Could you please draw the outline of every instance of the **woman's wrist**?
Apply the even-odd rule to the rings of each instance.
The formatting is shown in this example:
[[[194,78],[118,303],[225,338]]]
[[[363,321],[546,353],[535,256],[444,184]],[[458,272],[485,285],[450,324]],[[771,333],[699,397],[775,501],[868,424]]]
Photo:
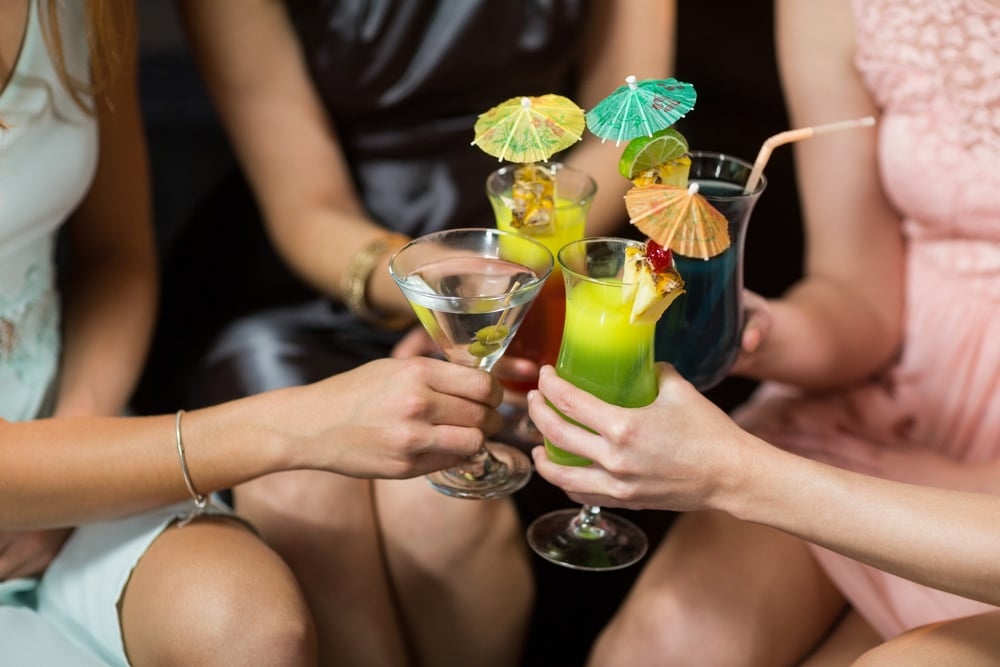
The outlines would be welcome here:
[[[350,261],[341,282],[341,291],[345,305],[355,316],[376,327],[388,329],[401,329],[411,324],[413,320],[412,312],[394,313],[374,305],[379,302],[372,296],[376,293],[375,284],[385,281],[383,274],[388,274],[387,268],[389,259],[396,251],[410,240],[407,236],[392,232],[386,232],[365,245]]]

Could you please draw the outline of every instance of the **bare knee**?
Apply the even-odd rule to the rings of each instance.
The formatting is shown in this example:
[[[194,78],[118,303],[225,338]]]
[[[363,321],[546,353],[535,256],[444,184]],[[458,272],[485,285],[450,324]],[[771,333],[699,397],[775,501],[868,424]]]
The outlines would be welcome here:
[[[903,633],[866,652],[853,664],[858,667],[880,667],[892,665],[954,665],[991,667],[996,664],[996,657],[1000,652],[1000,611],[992,611],[926,625]]]
[[[207,521],[202,524],[170,529],[153,544],[135,570],[122,601],[122,628],[129,656],[134,664],[311,665],[316,661],[316,639],[312,620],[295,579],[284,563],[246,530],[230,522]]]
[[[627,602],[602,632],[594,646],[588,663],[589,667],[611,667],[622,664],[635,665],[693,664],[727,666],[753,664],[748,658],[755,651],[747,651],[751,644],[756,640],[725,606],[713,605],[709,599],[691,599],[680,591],[670,588],[642,591],[637,588]]]

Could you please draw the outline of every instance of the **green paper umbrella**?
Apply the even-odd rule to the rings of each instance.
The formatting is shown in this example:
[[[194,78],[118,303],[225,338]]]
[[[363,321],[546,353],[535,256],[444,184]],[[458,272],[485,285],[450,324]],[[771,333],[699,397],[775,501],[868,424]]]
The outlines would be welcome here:
[[[603,140],[614,140],[618,145],[641,136],[651,136],[656,132],[670,126],[695,107],[696,93],[693,85],[673,79],[649,79],[637,82],[636,77],[631,75],[626,78],[626,85],[620,87],[590,110],[585,117],[588,129]]]

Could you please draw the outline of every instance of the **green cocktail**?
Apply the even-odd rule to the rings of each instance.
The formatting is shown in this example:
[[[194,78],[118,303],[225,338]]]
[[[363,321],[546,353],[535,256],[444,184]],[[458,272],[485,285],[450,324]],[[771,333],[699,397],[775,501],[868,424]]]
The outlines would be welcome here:
[[[631,301],[624,298],[621,279],[593,280],[566,272],[566,310],[565,329],[556,368],[558,374],[576,386],[610,403],[624,407],[639,407],[650,404],[657,396],[657,384],[654,366],[654,346],[655,324],[629,324]],[[562,450],[546,441],[545,445],[550,459],[564,465],[589,465],[590,461]]]
[[[642,249],[644,244],[632,240],[613,238],[588,238],[565,245],[557,255],[566,288],[566,319],[556,370],[559,375],[576,386],[610,403],[624,407],[641,407],[654,401],[659,391],[654,359],[655,324],[629,324],[632,297],[623,280],[627,247]],[[528,529],[528,541],[537,554],[550,561],[573,569],[596,570],[618,569],[633,564],[645,554],[648,542],[641,529],[623,518],[591,506],[580,509],[551,512],[536,519]],[[590,465],[590,461],[562,450],[546,440],[545,445],[550,460],[565,465]]]

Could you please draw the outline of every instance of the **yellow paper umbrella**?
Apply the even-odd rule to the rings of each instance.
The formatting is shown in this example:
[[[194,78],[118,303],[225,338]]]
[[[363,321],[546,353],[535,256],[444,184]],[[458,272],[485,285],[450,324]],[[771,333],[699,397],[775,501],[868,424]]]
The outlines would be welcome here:
[[[548,160],[556,153],[567,148],[581,139],[585,128],[584,111],[570,99],[560,95],[548,94],[536,97],[513,97],[480,115],[474,127],[475,138],[472,143],[488,154],[503,160],[518,163],[542,162]]]
[[[698,192],[698,183],[692,183],[686,188],[669,185],[652,185],[632,188],[626,193],[625,200],[631,223],[650,238],[680,255],[705,259],[718,255],[731,245],[727,219]]]

